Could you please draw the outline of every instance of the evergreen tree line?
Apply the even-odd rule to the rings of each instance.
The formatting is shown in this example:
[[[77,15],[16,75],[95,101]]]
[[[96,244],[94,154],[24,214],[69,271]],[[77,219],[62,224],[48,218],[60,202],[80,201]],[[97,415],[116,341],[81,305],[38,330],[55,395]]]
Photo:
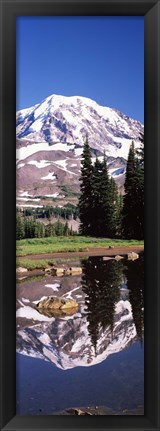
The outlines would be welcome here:
[[[78,207],[72,204],[68,203],[62,207],[57,207],[59,206],[54,207],[46,206],[47,207],[32,209],[34,208],[27,208],[23,210],[17,209],[17,212],[21,213],[21,215],[26,216],[33,216],[37,218],[45,218],[49,219],[52,217],[56,217],[56,218],[60,217],[66,220],[75,219],[75,220],[78,218],[79,214]]]
[[[73,234],[72,228],[70,229],[68,225],[68,224],[67,220],[66,223],[61,223],[58,218],[56,223],[52,224],[50,223],[46,225],[37,221],[36,221],[35,217],[23,217],[18,213],[17,212],[16,221],[16,239],[18,240],[22,239],[35,238],[39,238],[55,236],[66,236],[75,234],[75,231]]]
[[[80,233],[84,235],[113,238],[120,237],[132,239],[143,239],[143,234],[144,218],[143,214],[144,208],[144,165],[142,155],[137,155],[135,151],[133,141],[130,149],[127,163],[125,184],[124,185],[125,193],[124,198],[118,193],[118,189],[114,179],[109,177],[106,157],[104,153],[103,161],[101,162],[96,158],[95,164],[92,164],[91,151],[87,137],[83,150],[80,183],[79,213],[80,221]]]

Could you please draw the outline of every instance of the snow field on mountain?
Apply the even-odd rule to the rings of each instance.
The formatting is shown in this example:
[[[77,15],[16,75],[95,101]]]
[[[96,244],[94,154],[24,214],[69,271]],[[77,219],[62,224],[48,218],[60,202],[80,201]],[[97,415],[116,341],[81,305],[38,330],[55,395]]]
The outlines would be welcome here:
[[[31,198],[27,197],[29,198],[23,197],[17,197],[17,200],[29,201],[33,201],[37,202],[40,201],[40,198]]]
[[[38,168],[40,168],[38,169],[44,168],[51,165],[51,162],[47,160],[39,160],[41,161],[31,160],[33,161],[28,161],[27,164],[34,165]]]
[[[43,177],[41,177],[41,179],[46,180],[55,180],[56,179],[56,175],[55,177],[54,172],[50,173],[52,172],[49,172],[48,175],[47,175]]]
[[[74,149],[74,145],[68,145],[64,143],[58,142],[60,143],[55,143],[54,145],[50,145],[46,142],[41,142],[43,143],[35,143],[22,147],[24,146],[22,146],[16,150],[16,156],[17,162],[21,160],[23,160],[32,155],[38,153],[36,152],[44,151],[48,152],[49,151],[63,151],[68,152],[70,148],[71,149]]]

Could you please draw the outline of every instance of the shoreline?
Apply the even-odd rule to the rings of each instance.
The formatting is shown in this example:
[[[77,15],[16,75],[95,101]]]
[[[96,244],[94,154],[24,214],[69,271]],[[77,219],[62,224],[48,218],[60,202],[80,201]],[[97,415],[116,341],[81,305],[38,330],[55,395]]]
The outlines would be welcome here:
[[[104,416],[109,415],[111,416],[116,415],[120,416],[137,415],[144,415],[144,406],[140,405],[136,407],[138,408],[129,409],[125,409],[119,410],[117,411],[109,407],[105,406],[100,406],[80,407],[75,407],[66,409],[56,413],[53,414],[55,415],[76,415],[74,416],[83,415],[102,415]]]
[[[68,258],[72,257],[99,256],[115,256],[118,254],[122,255],[126,255],[131,252],[138,253],[143,252],[144,250],[144,245],[140,245],[134,246],[130,245],[130,246],[114,246],[110,248],[108,247],[98,247],[90,248],[86,250],[82,251],[60,252],[40,253],[36,254],[18,255],[17,256],[18,258],[35,259],[35,260],[53,258]]]
[[[66,252],[55,252],[47,253],[33,254],[22,256],[20,256],[20,265],[17,265],[16,272],[17,278],[35,275],[46,275],[47,269],[50,270],[56,265],[61,264],[58,262],[53,265],[49,264],[44,267],[38,267],[38,262],[44,260],[44,262],[47,260],[54,259],[58,261],[60,259],[66,259],[69,265],[71,265],[71,261],[75,261],[73,260],[79,258],[99,257],[103,257],[107,260],[114,259],[117,255],[123,258],[127,258],[128,253],[134,253],[141,254],[144,250],[144,245],[140,245],[136,246],[118,246],[110,248],[102,247],[96,248],[92,248],[86,251]],[[33,261],[37,261],[37,266],[32,269],[28,269],[23,266],[23,259],[27,259],[32,262]]]

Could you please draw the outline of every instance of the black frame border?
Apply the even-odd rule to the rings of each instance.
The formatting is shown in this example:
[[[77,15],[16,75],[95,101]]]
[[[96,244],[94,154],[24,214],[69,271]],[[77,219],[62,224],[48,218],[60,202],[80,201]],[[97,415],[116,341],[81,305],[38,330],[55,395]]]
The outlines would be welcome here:
[[[0,158],[1,163],[0,204],[0,222],[1,238],[0,242],[1,282],[1,347],[1,430],[55,430],[77,429],[77,431],[94,429],[101,430],[144,430],[153,431],[160,430],[160,350],[159,311],[160,307],[159,294],[160,274],[159,265],[160,229],[159,231],[160,209],[160,151],[158,145],[160,145],[160,0],[104,0],[100,1],[84,0],[61,1],[55,0],[0,0],[1,22],[1,124],[0,131],[1,135]],[[16,363],[15,354],[15,300],[15,266],[16,252],[15,229],[16,183],[15,152],[15,128],[16,94],[15,88],[16,80],[16,47],[15,42],[16,16],[48,16],[52,15],[71,16],[101,16],[105,15],[126,16],[144,16],[145,30],[145,113],[144,121],[145,127],[145,412],[144,416],[104,416],[93,418],[84,417],[80,418],[61,416],[16,416],[15,397],[15,389],[16,385],[15,376]]]

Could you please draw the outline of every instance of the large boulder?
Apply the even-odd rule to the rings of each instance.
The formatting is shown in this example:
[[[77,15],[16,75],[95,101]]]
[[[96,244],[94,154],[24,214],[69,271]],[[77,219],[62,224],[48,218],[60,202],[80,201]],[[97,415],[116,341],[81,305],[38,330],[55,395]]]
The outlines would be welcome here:
[[[16,269],[16,273],[26,273],[28,271],[27,268],[21,267],[17,267]]]
[[[77,275],[82,273],[82,268],[80,267],[71,267],[67,268],[59,267],[55,267],[51,269],[51,273],[52,273],[57,276],[68,275]]]
[[[135,260],[139,258],[139,255],[138,254],[134,252],[130,252],[129,254],[128,252],[127,258],[128,256],[128,260]]]
[[[53,296],[49,296],[38,302],[39,303],[35,306],[39,309],[54,310],[61,310],[63,311],[67,309],[77,308],[78,307],[78,303],[73,299],[60,298]]]

